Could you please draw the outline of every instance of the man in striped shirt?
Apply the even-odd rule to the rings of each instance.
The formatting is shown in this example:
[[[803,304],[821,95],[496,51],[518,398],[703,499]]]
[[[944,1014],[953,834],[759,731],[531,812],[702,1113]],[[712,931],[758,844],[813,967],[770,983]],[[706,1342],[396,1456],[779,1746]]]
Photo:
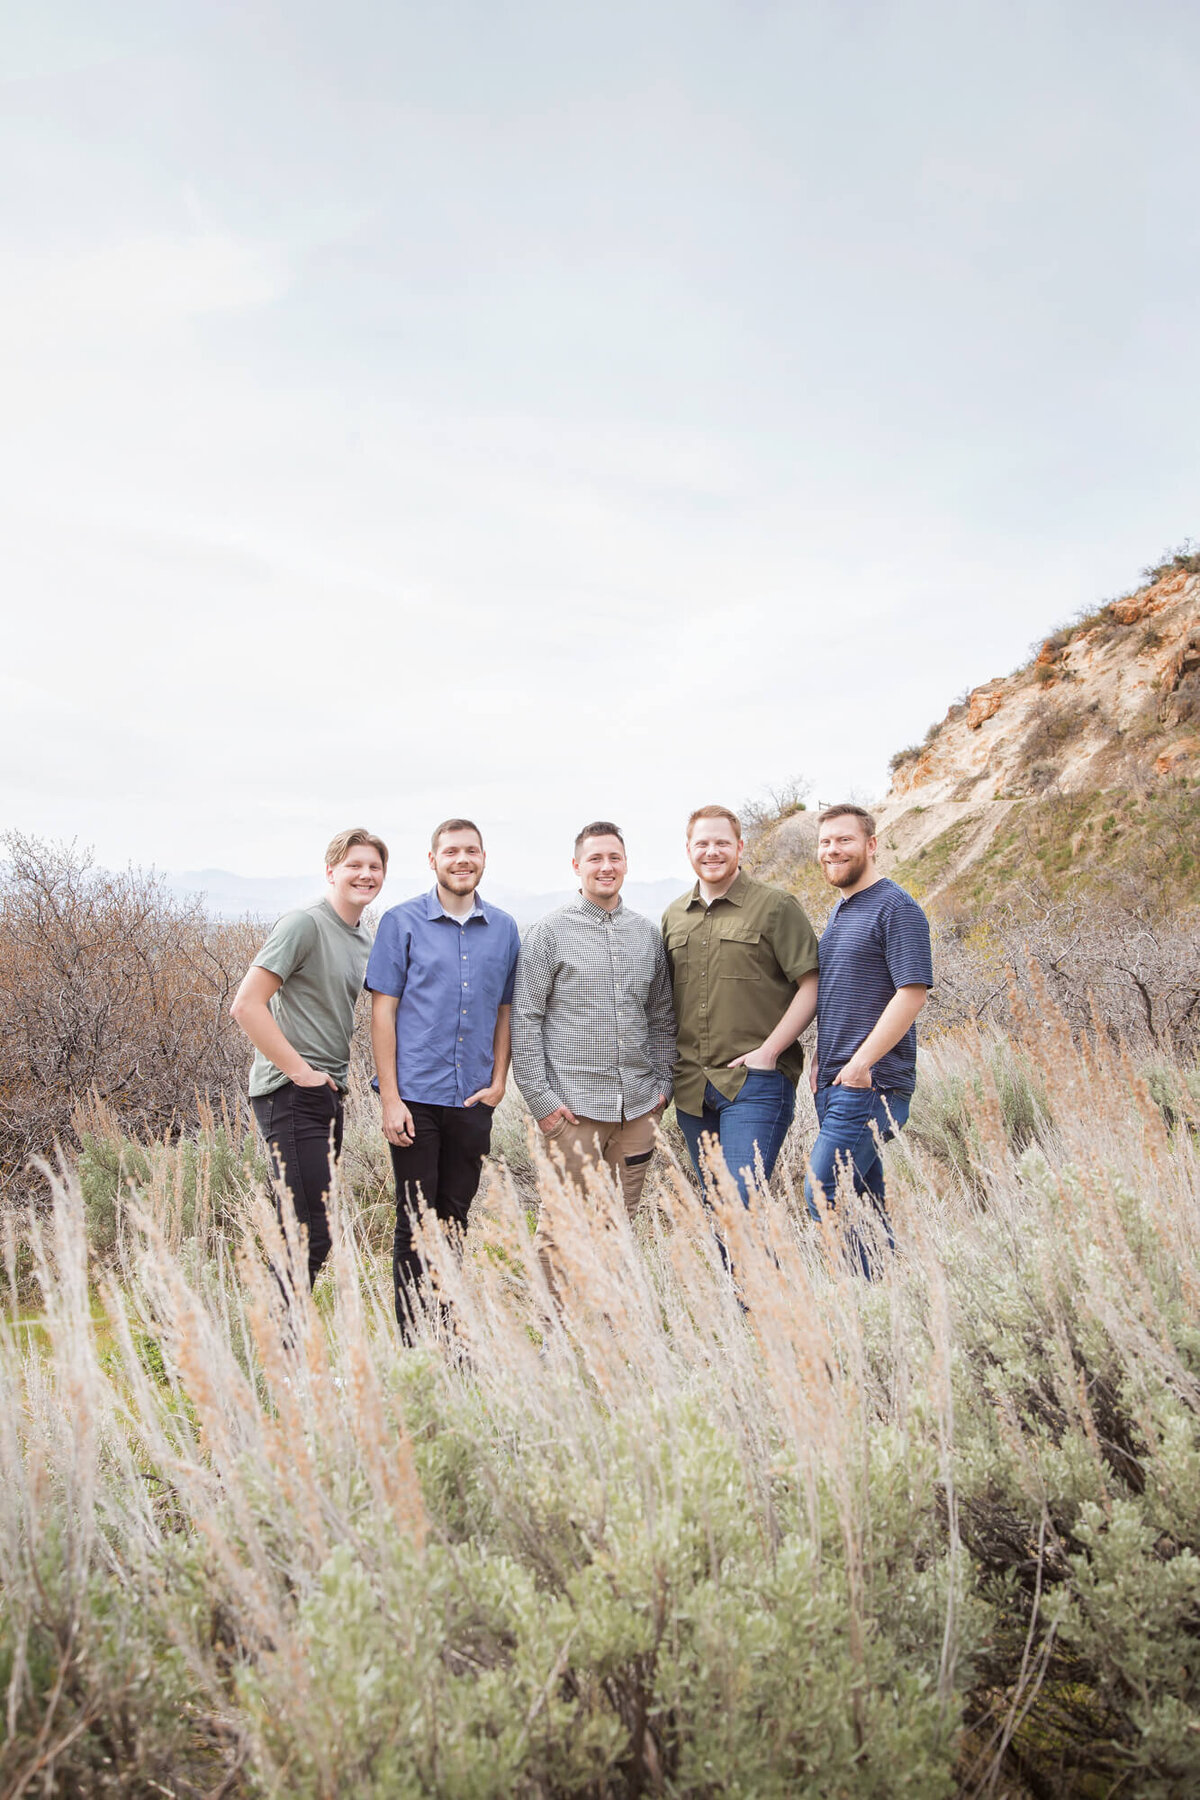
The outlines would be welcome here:
[[[827,1205],[834,1203],[839,1173],[849,1174],[855,1192],[873,1207],[888,1245],[894,1242],[886,1211],[882,1147],[907,1122],[916,1080],[916,1021],[933,983],[930,929],[925,913],[913,897],[877,870],[875,820],[863,807],[848,802],[825,808],[818,817],[818,861],[828,882],[839,894],[820,941],[816,1055],[810,1075],[820,1131],[811,1151],[806,1193],[811,1216],[820,1217],[813,1186],[819,1187]],[[869,1278],[875,1271],[869,1246],[857,1232],[851,1234],[850,1251]]]
[[[562,1154],[568,1174],[577,1180],[588,1163],[605,1162],[618,1180],[631,1218],[636,1214],[653,1149],[655,1124],[671,1096],[676,1043],[670,979],[662,937],[650,920],[625,907],[619,895],[628,867],[620,828],[607,820],[586,825],[576,839],[573,866],[582,886],[579,898],[535,923],[522,942],[512,1014],[512,1065],[516,1081],[544,1135]],[[540,1223],[537,1249],[546,1259]]]

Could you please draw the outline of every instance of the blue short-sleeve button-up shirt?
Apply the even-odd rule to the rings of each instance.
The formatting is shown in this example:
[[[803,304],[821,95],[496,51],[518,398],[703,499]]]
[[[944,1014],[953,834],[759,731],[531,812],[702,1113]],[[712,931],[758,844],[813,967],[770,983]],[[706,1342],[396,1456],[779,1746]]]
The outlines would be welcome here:
[[[491,1083],[493,1067],[493,1043],[498,1007],[512,1004],[520,937],[514,918],[476,895],[474,910],[462,922],[445,911],[435,887],[390,909],[381,920],[367,967],[365,985],[370,991],[396,996],[397,1079],[401,1098],[433,1105],[462,1106],[468,1096]]]

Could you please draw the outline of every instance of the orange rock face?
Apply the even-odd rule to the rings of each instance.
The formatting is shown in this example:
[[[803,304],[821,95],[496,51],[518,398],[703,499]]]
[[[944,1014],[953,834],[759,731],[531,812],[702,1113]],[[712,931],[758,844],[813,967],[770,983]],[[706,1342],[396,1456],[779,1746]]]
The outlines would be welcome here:
[[[1112,610],[1113,618],[1122,625],[1134,624],[1163,610],[1182,590],[1188,579],[1187,571],[1181,570],[1173,573],[1152,586],[1114,603]]]
[[[1183,765],[1200,756],[1200,738],[1192,736],[1179,740],[1158,755],[1154,765],[1156,775],[1164,776],[1173,774]]]
[[[932,777],[934,767],[931,749],[911,761],[900,765],[894,774],[892,788],[893,793],[902,794],[922,785]]]
[[[899,811],[945,805],[956,809],[984,804],[985,790],[1001,801],[1041,790],[1049,767],[1063,793],[1120,785],[1127,763],[1163,780],[1200,774],[1200,573],[1179,569],[1119,602],[1109,603],[1071,630],[1061,629],[1042,640],[1034,661],[1009,675],[986,680],[951,707],[931,740],[895,769],[891,797]]]
[[[986,721],[992,718],[999,711],[1002,701],[1002,695],[998,692],[987,693],[981,690],[977,690],[970,695],[968,703],[967,724],[969,730],[978,731]]]

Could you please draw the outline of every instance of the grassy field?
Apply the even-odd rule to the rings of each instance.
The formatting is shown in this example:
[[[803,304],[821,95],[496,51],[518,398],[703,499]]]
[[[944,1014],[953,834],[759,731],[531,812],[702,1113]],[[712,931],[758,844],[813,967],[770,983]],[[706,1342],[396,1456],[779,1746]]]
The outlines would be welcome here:
[[[663,1154],[635,1237],[605,1182],[579,1197],[531,1152],[513,1112],[499,1134],[515,1168],[491,1167],[462,1257],[427,1228],[433,1303],[417,1348],[401,1347],[391,1317],[386,1168],[365,1101],[352,1123],[334,1258],[316,1293],[285,1306],[272,1271],[291,1257],[233,1124],[212,1117],[187,1141],[132,1148],[100,1117],[24,1237],[6,1240],[10,1305],[0,1332],[0,1684],[6,1709],[0,1795],[563,1796],[1177,1796],[1200,1791],[1200,1080],[1167,1061],[1136,1068],[1115,1048],[1081,1046],[1045,1008],[1017,1034],[954,1033],[928,1051],[910,1133],[890,1152],[898,1251],[879,1282],[863,1282],[845,1253],[852,1201],[814,1226],[795,1199],[806,1139],[798,1127],[769,1197],[718,1208],[734,1271],[729,1274],[687,1177]],[[558,1309],[529,1253],[535,1204],[549,1208],[563,1252]]]

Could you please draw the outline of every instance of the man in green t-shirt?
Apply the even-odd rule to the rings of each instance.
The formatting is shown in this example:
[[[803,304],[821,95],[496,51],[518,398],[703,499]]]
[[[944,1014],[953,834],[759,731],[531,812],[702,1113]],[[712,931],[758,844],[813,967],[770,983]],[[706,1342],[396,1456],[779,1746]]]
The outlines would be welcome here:
[[[325,851],[327,895],[309,907],[286,913],[278,922],[241,983],[229,1010],[256,1050],[248,1089],[257,1123],[268,1148],[279,1191],[289,1193],[296,1217],[307,1234],[310,1285],[332,1248],[325,1200],[331,1182],[331,1159],[341,1155],[343,1112],[356,1001],[362,989],[372,941],[361,917],[382,889],[387,865],[387,845],[363,828],[338,833]]]
[[[687,855],[697,877],[696,885],[668,906],[661,923],[672,975],[678,1056],[674,1076],[676,1115],[697,1172],[704,1178],[704,1139],[718,1146],[747,1206],[758,1165],[768,1179],[794,1115],[796,1087],[804,1056],[795,1040],[815,1010],[818,978],[818,942],[802,906],[790,893],[749,878],[740,868],[744,846],[738,816],[723,806],[698,807],[687,823]]]

